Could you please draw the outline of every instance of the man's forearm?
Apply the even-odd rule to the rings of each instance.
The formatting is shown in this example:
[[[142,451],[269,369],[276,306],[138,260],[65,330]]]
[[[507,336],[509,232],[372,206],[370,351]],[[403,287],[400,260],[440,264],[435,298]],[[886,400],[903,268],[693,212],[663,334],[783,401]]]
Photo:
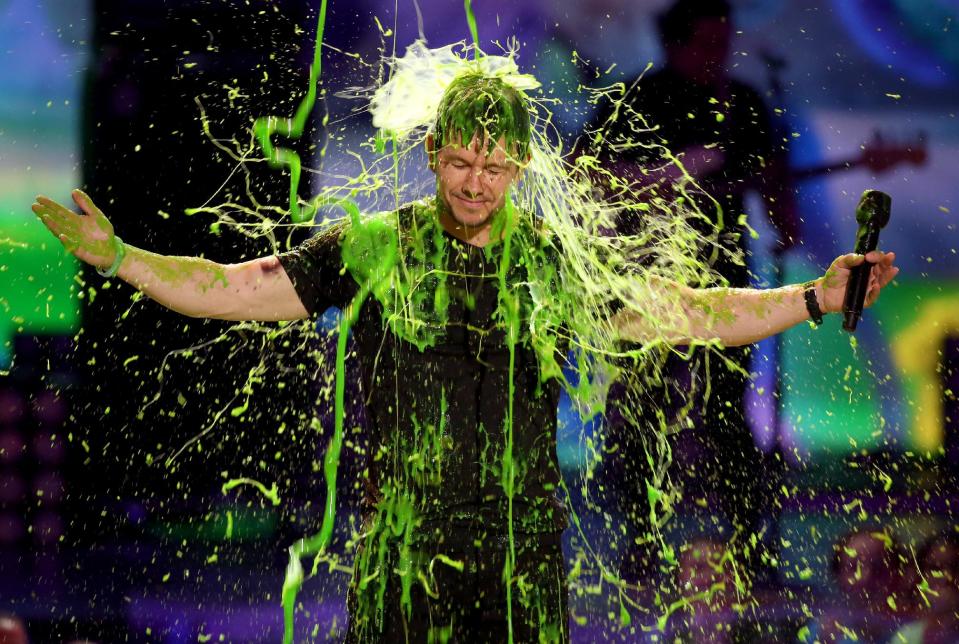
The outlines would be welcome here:
[[[738,346],[753,343],[782,332],[810,318],[804,299],[805,285],[797,284],[774,289],[731,289],[727,288],[687,289],[684,301],[690,332],[691,339],[706,340],[719,339],[725,346]],[[822,306],[823,296],[820,280],[816,280],[815,287],[818,300]]]
[[[41,221],[75,257],[100,269],[106,269],[165,307],[187,316],[239,321],[289,321],[305,319],[310,316],[278,256],[272,255],[233,264],[221,264],[200,258],[157,255],[123,243],[114,233],[112,224],[84,193],[74,190],[73,199],[85,214],[80,215],[45,197],[39,195],[32,209]]]
[[[800,284],[774,289],[729,289],[725,288],[695,289],[666,280],[648,280],[646,292],[640,292],[634,300],[644,303],[640,306],[626,306],[614,315],[611,323],[621,339],[636,342],[666,341],[675,344],[688,344],[693,341],[719,341],[726,346],[738,346],[756,342],[786,330],[810,317],[804,295],[807,285]],[[824,313],[841,311],[852,271],[866,262],[869,266],[869,284],[863,302],[864,307],[869,307],[878,299],[880,291],[890,284],[900,270],[894,265],[895,253],[871,251],[865,255],[846,254],[833,261],[824,276],[812,282],[818,308]]]
[[[193,317],[222,317],[229,305],[230,297],[226,266],[202,258],[190,257],[166,256],[149,252],[126,244],[126,254],[118,273],[119,277],[160,304],[179,313]]]

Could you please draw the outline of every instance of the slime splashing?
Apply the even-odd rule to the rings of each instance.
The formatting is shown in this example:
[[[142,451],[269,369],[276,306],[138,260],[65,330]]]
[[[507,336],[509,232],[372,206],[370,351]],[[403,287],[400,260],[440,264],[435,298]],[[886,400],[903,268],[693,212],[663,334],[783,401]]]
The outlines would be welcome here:
[[[435,199],[422,199],[424,187],[402,180],[425,162],[420,147],[431,132],[444,88],[468,76],[500,79],[530,103],[532,123],[528,147],[512,159],[525,171],[495,218],[491,245],[482,252],[496,265],[497,299],[492,318],[508,354],[506,404],[501,434],[483,427],[488,445],[482,452],[481,472],[493,475],[505,499],[505,525],[508,541],[502,570],[511,642],[513,601],[530,593],[517,571],[516,522],[546,519],[517,517],[514,505],[525,490],[528,455],[517,449],[514,431],[519,354],[533,355],[540,389],[556,381],[567,391],[583,420],[602,414],[611,382],[622,380],[636,405],[645,389],[664,381],[663,364],[670,353],[688,357],[693,349],[677,350],[672,341],[683,332],[685,319],[675,284],[698,286],[724,284],[702,256],[720,252],[708,219],[696,206],[703,196],[688,173],[668,190],[635,184],[608,171],[599,157],[571,150],[553,126],[550,99],[535,97],[539,82],[518,70],[515,49],[498,56],[482,54],[469,0],[464,0],[474,44],[430,49],[418,41],[402,57],[387,59],[388,80],[356,98],[367,100],[377,134],[368,144],[378,157],[342,185],[325,187],[305,205],[297,196],[302,167],[298,155],[273,144],[274,134],[299,137],[317,97],[326,2],[320,8],[309,92],[292,119],[257,119],[253,133],[271,166],[290,170],[289,217],[299,225],[322,213],[326,225],[339,232],[343,265],[358,288],[339,320],[335,359],[334,426],[323,464],[327,495],[319,532],[292,545],[282,595],[286,643],[293,641],[297,596],[307,576],[301,559],[314,555],[313,576],[330,553],[337,508],[337,473],[344,437],[347,340],[364,307],[372,302],[382,310],[383,327],[393,338],[421,352],[446,340],[456,280],[464,277],[455,266],[462,247],[444,238]],[[408,459],[391,464],[390,475],[379,481],[373,519],[352,540],[358,545],[353,566],[359,597],[353,618],[369,629],[382,617],[389,575],[400,575],[400,604],[409,612],[411,585],[421,583],[429,595],[436,564],[462,570],[463,562],[441,552],[424,562],[414,546],[423,525],[427,491],[444,483],[444,465],[456,451],[446,435],[447,393],[445,387],[429,418],[412,417],[410,430],[388,438],[385,443]],[[679,493],[670,487],[668,434],[683,424],[682,412],[642,437],[651,474],[647,484],[650,529],[639,539],[661,544],[663,561],[676,563],[659,534]],[[599,580],[590,592],[612,591],[620,600],[620,624],[629,625],[629,609],[644,610],[627,595],[628,586],[589,544],[577,515],[571,514],[572,525],[582,539],[569,580],[572,585],[591,576]],[[637,319],[646,341],[640,346],[621,343],[616,322],[626,311]],[[494,124],[475,134],[454,123],[450,129],[467,143],[471,133],[493,144],[504,134],[508,150],[517,151],[513,141]],[[627,88],[616,85],[591,92],[590,101],[620,101]],[[192,210],[217,215],[219,225],[236,225],[226,212],[239,210],[235,203]],[[641,115],[629,115],[637,124],[635,145],[662,148],[642,137],[648,130]],[[643,222],[636,232],[626,235],[612,234],[625,215]],[[253,484],[270,498],[278,498],[276,489],[243,479],[229,485]],[[360,200],[373,204],[369,215],[361,214]],[[589,476],[584,479],[584,495],[588,497]],[[660,149],[679,168],[679,160]],[[606,144],[599,133],[593,144]]]

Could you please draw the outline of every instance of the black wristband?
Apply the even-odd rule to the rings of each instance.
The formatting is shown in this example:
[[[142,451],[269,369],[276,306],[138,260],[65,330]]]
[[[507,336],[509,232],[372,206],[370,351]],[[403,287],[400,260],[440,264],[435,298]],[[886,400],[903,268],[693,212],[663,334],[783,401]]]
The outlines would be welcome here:
[[[817,327],[823,323],[823,313],[819,305],[816,295],[814,283],[809,283],[805,285],[804,294],[805,305],[812,321],[813,321]]]

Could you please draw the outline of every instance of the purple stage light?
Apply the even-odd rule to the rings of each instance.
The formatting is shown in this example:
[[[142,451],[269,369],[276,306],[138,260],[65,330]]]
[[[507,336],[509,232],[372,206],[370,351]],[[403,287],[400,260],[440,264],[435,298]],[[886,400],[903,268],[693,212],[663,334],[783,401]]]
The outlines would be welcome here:
[[[16,391],[8,389],[6,390],[0,390],[0,424],[7,425],[15,424],[21,421],[25,416],[26,406],[23,395]]]
[[[48,511],[44,511],[38,514],[33,522],[33,538],[42,545],[51,545],[57,543],[63,534],[63,520],[59,513]]]
[[[67,418],[67,406],[63,399],[54,392],[47,390],[39,393],[33,401],[33,408],[34,416],[42,426],[51,427],[61,426]]]
[[[62,462],[64,458],[64,447],[61,439],[57,436],[44,432],[35,436],[33,443],[33,449],[37,459],[42,463],[51,464],[58,464]]]
[[[0,503],[9,504],[19,503],[23,500],[25,492],[26,486],[22,477],[15,473],[4,473],[0,478]]]
[[[0,462],[7,463],[13,463],[22,458],[26,450],[26,445],[20,433],[14,430],[0,433]]]
[[[34,481],[34,492],[40,501],[45,504],[58,504],[63,500],[64,486],[63,479],[59,473],[51,471],[47,471],[39,474]]]
[[[5,544],[15,543],[20,540],[25,535],[25,530],[22,518],[18,514],[10,512],[2,512],[0,515],[0,543]]]

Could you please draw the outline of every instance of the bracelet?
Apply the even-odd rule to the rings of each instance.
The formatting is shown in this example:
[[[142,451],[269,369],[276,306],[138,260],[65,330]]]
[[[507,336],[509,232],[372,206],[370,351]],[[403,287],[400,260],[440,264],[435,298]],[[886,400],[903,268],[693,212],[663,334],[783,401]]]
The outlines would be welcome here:
[[[97,273],[103,277],[108,278],[115,277],[126,254],[125,246],[120,237],[114,234],[113,239],[113,244],[115,251],[115,259],[109,268],[105,269],[97,268]]]
[[[823,313],[819,305],[816,295],[814,282],[809,282],[804,285],[804,298],[807,311],[813,323],[818,327],[823,323]]]

